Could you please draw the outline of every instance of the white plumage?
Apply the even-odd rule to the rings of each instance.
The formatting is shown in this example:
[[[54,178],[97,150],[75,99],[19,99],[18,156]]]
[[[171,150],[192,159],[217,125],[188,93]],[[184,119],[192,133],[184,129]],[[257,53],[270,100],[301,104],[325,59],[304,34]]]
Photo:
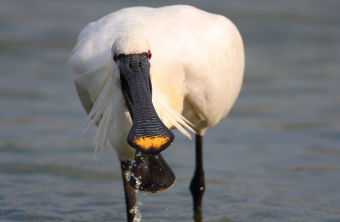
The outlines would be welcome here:
[[[238,95],[242,84],[244,65],[244,53],[242,39],[236,27],[226,18],[222,16],[208,13],[190,6],[171,6],[159,8],[136,7],[119,10],[87,25],[81,32],[78,38],[77,43],[68,61],[68,66],[73,73],[79,97],[85,109],[89,114],[87,121],[92,124],[100,121],[95,138],[95,146],[103,148],[108,138],[118,154],[120,160],[133,159],[135,150],[128,145],[126,139],[132,124],[131,118],[125,104],[119,83],[119,72],[111,50],[116,39],[134,43],[121,43],[121,50],[118,42],[114,49],[132,53],[139,53],[149,47],[152,54],[151,62],[152,102],[159,117],[168,128],[176,128],[190,138],[183,126],[203,136],[207,126],[212,127],[228,114]]]

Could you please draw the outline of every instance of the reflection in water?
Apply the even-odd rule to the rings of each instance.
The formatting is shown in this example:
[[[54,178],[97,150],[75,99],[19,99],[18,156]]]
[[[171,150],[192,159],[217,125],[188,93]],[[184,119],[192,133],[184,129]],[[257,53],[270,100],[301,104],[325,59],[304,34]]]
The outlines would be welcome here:
[[[199,211],[194,212],[193,217],[194,221],[197,222],[202,222],[202,211],[199,210]]]
[[[139,208],[143,215],[143,221],[332,221],[339,221],[340,197],[340,117],[339,34],[340,26],[339,1],[322,1],[312,0],[308,2],[266,1],[262,0],[242,1],[196,1],[191,3],[205,10],[225,15],[235,22],[244,39],[246,55],[246,67],[244,84],[239,98],[229,116],[205,135],[204,160],[206,183],[202,214],[192,215],[192,201],[189,186],[194,167],[194,143],[175,131],[176,142],[163,153],[177,177],[177,182],[169,191],[145,196],[141,195],[143,204]],[[71,75],[65,74],[64,65],[80,31],[87,24],[114,10],[135,5],[136,1],[103,1],[99,2],[83,1],[2,0],[0,10],[1,21],[0,35],[0,221],[124,221],[126,217],[122,184],[117,156],[112,148],[108,147],[98,163],[93,159],[94,151],[92,146],[95,128],[84,135],[82,125],[86,116],[77,97]],[[174,3],[169,1],[160,2],[142,1],[139,5],[160,6]]]

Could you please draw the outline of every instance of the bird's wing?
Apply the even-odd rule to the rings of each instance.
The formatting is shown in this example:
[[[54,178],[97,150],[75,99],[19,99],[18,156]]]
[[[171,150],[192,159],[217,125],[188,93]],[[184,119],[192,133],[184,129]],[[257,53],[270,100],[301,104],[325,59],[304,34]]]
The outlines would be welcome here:
[[[240,34],[234,25],[226,18],[222,16],[214,15],[210,22],[210,28],[203,30],[196,29],[192,31],[195,37],[187,45],[188,49],[185,54],[190,62],[184,64],[186,87],[187,92],[186,97],[200,117],[207,122],[208,126],[212,127],[227,115],[235,101],[239,93],[243,79],[244,59],[243,43]]]
[[[105,23],[101,22],[94,22],[87,25],[80,34],[77,40],[77,44],[73,50],[67,63],[67,67],[71,73],[73,73],[76,88],[81,102],[84,108],[89,115],[85,123],[89,123],[85,131],[92,125],[97,124],[98,127],[95,139],[95,143],[96,151],[100,146],[102,151],[106,145],[107,137],[109,130],[109,126],[113,119],[112,111],[113,111],[111,98],[112,86],[112,78],[110,74],[110,62],[111,54],[110,50],[113,40],[105,39],[108,36],[103,36],[100,34],[101,30],[105,28]],[[97,38],[101,35],[103,39]]]

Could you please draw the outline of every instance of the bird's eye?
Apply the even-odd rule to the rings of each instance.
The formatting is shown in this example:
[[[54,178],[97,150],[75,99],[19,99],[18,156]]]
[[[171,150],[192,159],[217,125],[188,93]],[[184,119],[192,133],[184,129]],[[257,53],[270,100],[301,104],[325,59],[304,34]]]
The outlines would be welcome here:
[[[117,54],[115,53],[113,57],[113,59],[116,63],[117,61]]]
[[[148,59],[150,60],[152,56],[152,55],[149,49],[148,52]]]

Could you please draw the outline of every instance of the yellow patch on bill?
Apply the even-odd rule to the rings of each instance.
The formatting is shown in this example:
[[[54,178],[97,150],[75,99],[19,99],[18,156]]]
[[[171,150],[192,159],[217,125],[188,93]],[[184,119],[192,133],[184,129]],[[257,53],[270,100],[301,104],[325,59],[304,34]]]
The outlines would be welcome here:
[[[166,137],[155,136],[151,137],[141,137],[138,139],[133,140],[133,143],[139,146],[144,149],[148,150],[151,148],[158,149],[167,142],[168,142],[170,138]]]

